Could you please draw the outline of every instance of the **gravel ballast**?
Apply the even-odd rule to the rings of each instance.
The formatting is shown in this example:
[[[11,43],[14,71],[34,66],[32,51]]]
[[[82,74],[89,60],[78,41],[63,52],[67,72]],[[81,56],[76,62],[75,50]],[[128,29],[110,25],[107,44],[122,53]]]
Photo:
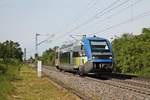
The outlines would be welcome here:
[[[77,91],[78,91],[84,95],[88,97],[93,99],[94,100],[150,100],[150,96],[148,96],[131,91],[124,89],[123,89],[109,85],[95,81],[87,79],[83,77],[80,77],[76,75],[70,74],[72,73],[61,72],[54,70],[51,68],[52,69],[47,69],[43,68],[43,72],[48,76],[51,78],[52,78],[61,82],[65,85]],[[101,80],[104,81],[106,80]]]

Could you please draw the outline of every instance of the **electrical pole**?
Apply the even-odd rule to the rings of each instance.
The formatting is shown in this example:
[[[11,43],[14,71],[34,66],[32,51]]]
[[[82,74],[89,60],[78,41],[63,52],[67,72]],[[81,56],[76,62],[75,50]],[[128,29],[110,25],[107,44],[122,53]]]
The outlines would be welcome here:
[[[37,62],[38,58],[38,46],[42,44],[48,40],[50,40],[48,39],[55,36],[53,33],[51,36],[44,40],[38,43],[38,36],[42,35],[37,33],[36,32],[35,39],[35,62]]]

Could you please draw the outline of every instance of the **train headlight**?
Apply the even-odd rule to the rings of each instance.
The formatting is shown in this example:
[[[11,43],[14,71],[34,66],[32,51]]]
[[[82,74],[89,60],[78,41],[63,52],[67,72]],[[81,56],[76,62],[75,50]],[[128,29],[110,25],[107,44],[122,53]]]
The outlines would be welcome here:
[[[112,59],[112,56],[110,56],[109,59]]]
[[[95,59],[95,57],[92,57],[92,59]]]

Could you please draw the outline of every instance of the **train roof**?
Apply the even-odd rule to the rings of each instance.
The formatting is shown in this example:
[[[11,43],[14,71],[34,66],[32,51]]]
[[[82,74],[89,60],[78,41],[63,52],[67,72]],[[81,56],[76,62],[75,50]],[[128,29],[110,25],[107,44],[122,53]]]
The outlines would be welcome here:
[[[86,37],[81,40],[87,40],[85,39],[90,40],[107,40],[107,39],[95,36],[91,37]]]
[[[77,41],[73,43],[66,45],[62,46],[60,49],[61,52],[67,52],[72,50],[73,51],[78,51],[80,47],[81,41],[80,39],[79,41]]]
[[[82,42],[83,44],[83,41],[92,40],[102,40],[109,41],[107,39],[95,36],[91,37],[86,37],[81,40],[75,42],[67,45],[63,45],[60,49],[61,52],[67,52],[72,50],[73,51],[77,51],[81,48],[78,46],[80,46]]]

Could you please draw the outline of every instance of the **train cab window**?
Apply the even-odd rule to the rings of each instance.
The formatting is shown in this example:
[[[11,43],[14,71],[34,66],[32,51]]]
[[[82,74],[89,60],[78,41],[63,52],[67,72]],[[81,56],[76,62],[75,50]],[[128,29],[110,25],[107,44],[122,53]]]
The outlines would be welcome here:
[[[105,41],[91,41],[91,46],[92,52],[109,52],[109,48],[107,42]]]

